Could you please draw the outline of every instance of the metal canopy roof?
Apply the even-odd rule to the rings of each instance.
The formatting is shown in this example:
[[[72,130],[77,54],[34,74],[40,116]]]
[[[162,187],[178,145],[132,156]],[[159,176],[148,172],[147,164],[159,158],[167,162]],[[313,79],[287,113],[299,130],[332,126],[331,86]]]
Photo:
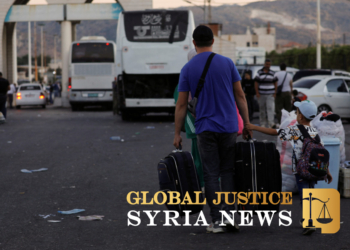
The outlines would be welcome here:
[[[109,4],[77,4],[55,5],[12,5],[7,14],[5,19],[5,23],[14,22],[41,21],[64,21],[97,20],[115,20],[119,18],[119,14],[123,11],[122,6],[118,3],[113,3]],[[27,0],[17,0],[18,4],[24,3]]]

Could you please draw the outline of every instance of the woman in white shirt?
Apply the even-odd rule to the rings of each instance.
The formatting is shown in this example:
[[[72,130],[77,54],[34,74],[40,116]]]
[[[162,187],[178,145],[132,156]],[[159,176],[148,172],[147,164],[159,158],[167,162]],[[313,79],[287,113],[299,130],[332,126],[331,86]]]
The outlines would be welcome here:
[[[15,83],[11,84],[10,85],[10,89],[7,93],[8,97],[9,107],[11,110],[13,107],[13,96],[16,92],[16,90]]]

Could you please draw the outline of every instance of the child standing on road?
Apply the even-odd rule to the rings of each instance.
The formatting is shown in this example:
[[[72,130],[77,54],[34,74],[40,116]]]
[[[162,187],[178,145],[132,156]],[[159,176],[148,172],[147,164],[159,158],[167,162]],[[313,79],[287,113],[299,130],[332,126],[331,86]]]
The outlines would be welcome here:
[[[292,165],[292,169],[295,176],[299,192],[300,202],[302,207],[302,192],[304,188],[314,188],[317,180],[308,180],[302,179],[296,170],[296,165],[302,154],[302,149],[303,145],[304,137],[299,129],[297,125],[295,125],[282,129],[273,129],[261,127],[255,125],[249,124],[246,129],[258,131],[268,135],[272,135],[277,136],[283,141],[289,141],[293,144],[295,160]],[[307,100],[302,102],[295,102],[294,104],[297,109],[297,121],[299,125],[303,125],[311,138],[316,138],[317,134],[317,130],[310,125],[311,120],[316,117],[317,113],[317,108],[314,102]],[[304,228],[303,231],[303,235],[309,235],[315,232],[316,228]],[[327,179],[329,185],[332,181],[332,177],[328,169],[327,174]],[[299,221],[302,226],[303,219]]]

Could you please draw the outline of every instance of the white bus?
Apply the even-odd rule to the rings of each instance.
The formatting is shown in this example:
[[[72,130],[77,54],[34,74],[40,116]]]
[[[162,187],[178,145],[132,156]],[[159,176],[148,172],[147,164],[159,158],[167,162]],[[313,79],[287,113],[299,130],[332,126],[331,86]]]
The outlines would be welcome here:
[[[174,113],[175,105],[173,94],[178,82],[181,69],[187,62],[187,53],[194,47],[192,43],[192,34],[195,27],[193,13],[187,10],[146,10],[144,11],[126,11],[120,14],[118,23],[117,34],[117,53],[116,64],[117,80],[114,84],[113,90],[114,96],[114,112],[120,114],[124,120],[135,114],[139,115],[151,112],[165,112]]]
[[[108,41],[103,37],[84,37],[79,41],[73,42],[71,46],[69,66],[69,101],[73,111],[74,111],[89,105],[102,105],[112,107],[113,101],[112,85],[111,84],[116,78],[116,65],[115,61],[116,49],[116,44],[112,41]]]

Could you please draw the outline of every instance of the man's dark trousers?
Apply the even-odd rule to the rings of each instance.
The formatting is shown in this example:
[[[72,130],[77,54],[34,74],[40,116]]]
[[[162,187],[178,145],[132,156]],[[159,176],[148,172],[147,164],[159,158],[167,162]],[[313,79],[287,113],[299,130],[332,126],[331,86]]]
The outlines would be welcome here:
[[[289,91],[287,92],[283,92],[277,95],[275,99],[275,109],[277,117],[278,123],[281,123],[282,109],[284,109],[289,112],[292,110],[292,97],[290,92]]]
[[[219,133],[206,131],[197,135],[198,145],[204,173],[205,195],[210,208],[210,214],[212,218],[212,222],[219,221],[221,222],[221,215],[219,211],[221,209],[221,205],[214,205],[213,200],[218,198],[216,192],[234,192],[234,184],[233,180],[234,176],[234,156],[237,133]],[[226,205],[225,208],[226,212],[235,209],[234,205]],[[232,193],[229,197],[229,202],[232,203],[233,199]],[[221,183],[221,189],[220,186],[220,181]]]
[[[4,96],[4,94],[0,94],[0,113],[1,111],[3,115],[6,119],[6,107],[7,97],[6,93]]]
[[[253,119],[254,107],[254,95],[246,95],[247,104],[248,108],[249,118],[251,120]]]

